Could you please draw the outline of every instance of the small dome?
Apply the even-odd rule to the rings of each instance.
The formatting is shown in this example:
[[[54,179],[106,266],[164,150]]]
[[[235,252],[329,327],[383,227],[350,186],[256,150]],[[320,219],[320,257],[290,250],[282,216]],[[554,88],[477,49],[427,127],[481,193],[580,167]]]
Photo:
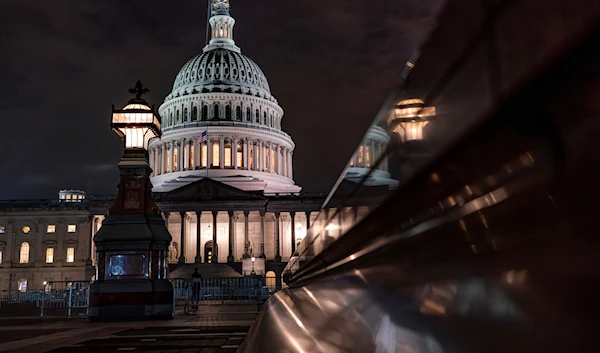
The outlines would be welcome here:
[[[228,91],[259,96],[268,99],[272,99],[268,82],[263,72],[255,62],[243,54],[230,50],[222,48],[218,48],[197,55],[188,61],[181,69],[176,77],[173,88],[172,95],[183,94],[184,90],[192,94],[195,89],[198,93],[207,92],[219,92]]]

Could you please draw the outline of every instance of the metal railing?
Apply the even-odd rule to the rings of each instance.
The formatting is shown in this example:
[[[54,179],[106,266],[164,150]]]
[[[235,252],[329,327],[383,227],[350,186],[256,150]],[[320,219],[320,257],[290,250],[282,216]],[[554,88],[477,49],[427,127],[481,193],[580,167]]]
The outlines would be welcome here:
[[[86,309],[86,315],[89,304],[89,291],[91,282],[87,281],[58,281],[56,282],[49,282],[45,285],[45,289],[40,292],[41,296],[40,316],[44,316],[46,310],[67,310],[67,317],[71,317],[72,313],[72,309]]]
[[[264,277],[260,276],[249,276],[238,278],[227,278],[171,279],[174,289],[174,308],[183,306],[184,312],[186,315],[194,308],[199,306],[214,305],[256,305],[260,308],[263,304],[273,292],[266,287]]]

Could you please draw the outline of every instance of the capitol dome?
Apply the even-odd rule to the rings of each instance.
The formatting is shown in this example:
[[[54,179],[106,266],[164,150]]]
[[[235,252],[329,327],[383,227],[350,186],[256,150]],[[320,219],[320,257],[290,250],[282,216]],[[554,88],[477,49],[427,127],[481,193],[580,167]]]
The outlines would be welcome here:
[[[251,95],[273,100],[267,79],[258,65],[248,57],[236,51],[221,48],[217,48],[195,56],[183,66],[176,77],[171,96],[183,95],[187,92],[231,92]]]
[[[246,191],[260,191],[266,194],[284,194],[297,193],[302,189],[293,182],[292,158],[295,145],[290,136],[282,130],[283,110],[271,93],[267,78],[255,62],[243,54],[233,39],[234,18],[230,16],[229,0],[211,0],[211,39],[202,52],[186,62],[176,76],[172,90],[158,110],[161,118],[162,137],[151,141],[149,146],[150,160],[153,171],[151,179],[155,192],[167,192],[203,178],[210,178]]]

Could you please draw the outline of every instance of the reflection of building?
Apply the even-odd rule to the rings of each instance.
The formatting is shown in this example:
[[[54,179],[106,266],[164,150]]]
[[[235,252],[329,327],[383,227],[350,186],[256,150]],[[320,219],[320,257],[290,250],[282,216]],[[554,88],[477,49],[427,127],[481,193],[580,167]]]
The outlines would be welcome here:
[[[380,157],[384,156],[390,139],[384,129],[375,125],[370,128],[365,137],[352,157],[344,178],[349,181],[360,183],[369,172],[371,168],[375,166]],[[389,187],[394,187],[398,185],[397,181],[391,178],[388,168],[388,161],[386,156],[382,160],[365,181],[363,185],[372,186],[380,186],[385,185]]]
[[[271,271],[279,274],[314,220],[324,199],[324,195],[300,193],[301,188],[293,182],[292,160],[294,143],[282,129],[283,111],[272,95],[265,76],[254,62],[242,54],[233,41],[234,20],[229,14],[229,5],[227,0],[213,0],[212,39],[203,52],[187,62],[176,77],[173,89],[159,109],[162,120],[163,138],[150,141],[150,159],[156,201],[162,211],[173,240],[169,249],[169,261],[173,266],[172,276],[189,277],[197,263],[206,263],[215,258],[220,264],[200,266],[206,277],[215,276],[249,274],[252,266],[250,258],[256,255],[255,270],[259,275]],[[94,272],[95,250],[92,238],[100,227],[112,198],[84,197],[83,193],[67,189],[58,200],[0,201],[0,290],[17,290],[19,280],[27,280],[27,288],[41,288],[43,281],[91,279]]]

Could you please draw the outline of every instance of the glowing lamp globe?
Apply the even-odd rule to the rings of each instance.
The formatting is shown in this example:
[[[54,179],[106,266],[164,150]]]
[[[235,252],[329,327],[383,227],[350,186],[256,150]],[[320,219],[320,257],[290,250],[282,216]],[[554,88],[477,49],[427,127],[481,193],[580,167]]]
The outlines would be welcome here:
[[[145,100],[140,97],[150,91],[146,88],[143,88],[142,83],[138,81],[135,88],[129,90],[129,92],[135,94],[136,98],[131,99],[123,109],[119,110],[115,110],[113,105],[111,128],[124,140],[126,149],[142,149],[147,150],[149,141],[161,135],[161,129],[160,120],[158,116]]]
[[[435,107],[425,107],[423,101],[419,99],[407,99],[399,102],[388,119],[388,125],[400,138],[403,143],[414,141],[418,141],[423,139],[423,131],[425,127],[430,121],[431,117],[436,115]]]

